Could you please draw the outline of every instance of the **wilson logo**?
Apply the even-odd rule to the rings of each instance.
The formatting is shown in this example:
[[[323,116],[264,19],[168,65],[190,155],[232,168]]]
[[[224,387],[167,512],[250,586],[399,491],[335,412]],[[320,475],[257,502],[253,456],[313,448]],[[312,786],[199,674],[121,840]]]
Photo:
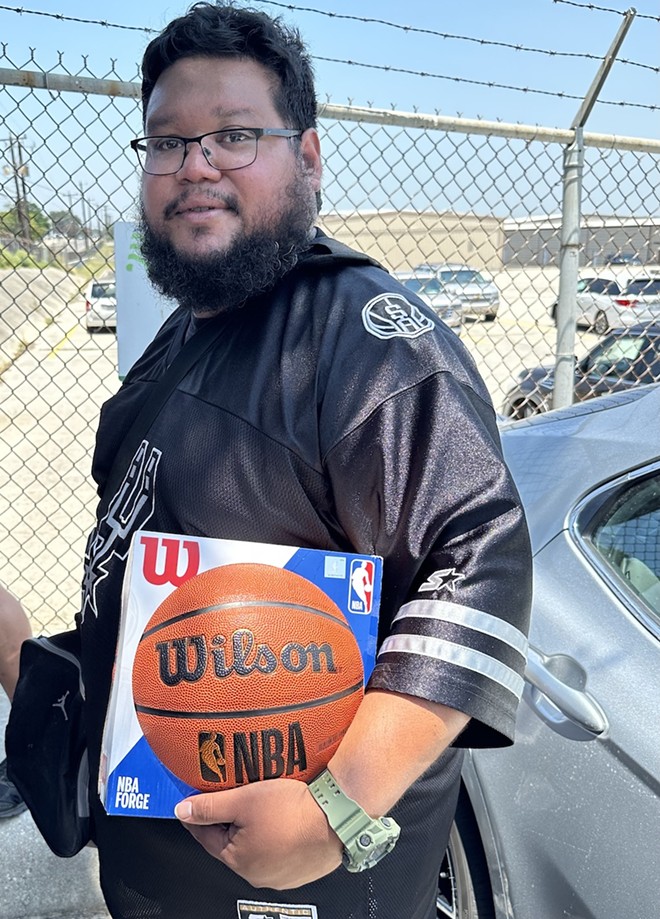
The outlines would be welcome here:
[[[257,643],[254,635],[250,629],[238,629],[233,632],[229,643],[224,635],[214,636],[209,649],[207,637],[198,635],[167,640],[156,644],[160,679],[166,686],[175,686],[183,681],[191,683],[199,681],[209,669],[216,678],[223,679],[233,673],[239,676],[246,677],[254,673],[271,674],[280,668],[292,673],[307,671],[314,673],[336,672],[332,649],[328,642],[321,645],[314,643],[306,645],[293,641],[287,643],[277,652],[265,643]]]
[[[200,551],[198,542],[190,540],[183,540],[167,537],[141,536],[140,542],[144,548],[143,567],[143,573],[145,580],[154,585],[161,586],[170,583],[177,588],[199,572],[200,560]],[[182,565],[180,556],[185,553],[185,561]]]

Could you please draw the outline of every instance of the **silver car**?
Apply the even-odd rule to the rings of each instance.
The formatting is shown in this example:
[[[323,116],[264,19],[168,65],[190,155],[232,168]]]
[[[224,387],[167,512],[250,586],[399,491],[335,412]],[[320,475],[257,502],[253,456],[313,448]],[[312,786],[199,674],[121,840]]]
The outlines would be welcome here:
[[[534,555],[534,600],[526,681],[518,718],[515,745],[501,750],[476,750],[467,755],[457,816],[440,880],[437,916],[506,919],[611,919],[651,919],[660,915],[657,886],[660,832],[660,496],[660,385],[651,385],[502,426],[504,451],[520,490],[529,521]]]
[[[424,270],[416,270],[408,272],[398,272],[394,275],[403,285],[414,293],[429,306],[443,322],[459,334],[462,323],[462,312],[461,303],[458,298],[447,293],[432,271]]]
[[[439,264],[430,263],[419,267],[415,270],[429,270],[433,272],[447,293],[461,301],[463,315],[471,315],[489,321],[495,319],[499,308],[500,293],[493,281],[476,269],[468,265],[455,263]]]

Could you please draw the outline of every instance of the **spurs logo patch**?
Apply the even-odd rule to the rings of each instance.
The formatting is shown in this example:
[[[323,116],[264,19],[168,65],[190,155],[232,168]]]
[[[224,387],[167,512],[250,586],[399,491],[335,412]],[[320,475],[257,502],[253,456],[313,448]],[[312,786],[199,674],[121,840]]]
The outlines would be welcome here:
[[[384,293],[370,300],[364,307],[362,311],[362,321],[367,332],[376,337],[384,340],[396,337],[407,338],[415,338],[434,329],[436,324],[431,318],[427,316],[416,306],[399,294],[389,293]]]
[[[455,568],[449,568],[436,571],[418,588],[419,592],[423,592],[438,591],[446,589],[453,593],[460,582],[465,579],[465,575],[461,573],[457,572]]]
[[[162,452],[155,448],[149,448],[149,443],[145,439],[138,448],[119,490],[112,498],[106,514],[89,537],[86,553],[81,613],[83,622],[88,610],[97,618],[98,610],[96,595],[97,586],[108,576],[108,565],[114,555],[121,560],[127,558],[132,532],[142,529],[153,514],[155,503],[155,487],[156,475]]]

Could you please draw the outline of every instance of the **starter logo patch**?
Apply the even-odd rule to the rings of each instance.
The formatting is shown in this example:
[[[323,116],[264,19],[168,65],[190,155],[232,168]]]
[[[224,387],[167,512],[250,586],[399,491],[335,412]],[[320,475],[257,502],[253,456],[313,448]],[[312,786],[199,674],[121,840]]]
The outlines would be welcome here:
[[[237,901],[238,919],[319,919],[316,907],[312,905],[293,905],[241,900]]]
[[[376,337],[384,340],[396,337],[407,338],[415,338],[435,328],[435,322],[402,296],[394,293],[385,293],[379,295],[368,302],[362,310],[362,321],[367,332]]]
[[[436,592],[446,588],[453,594],[456,588],[465,577],[464,574],[457,572],[455,568],[437,570],[418,588],[419,592],[433,591]]]

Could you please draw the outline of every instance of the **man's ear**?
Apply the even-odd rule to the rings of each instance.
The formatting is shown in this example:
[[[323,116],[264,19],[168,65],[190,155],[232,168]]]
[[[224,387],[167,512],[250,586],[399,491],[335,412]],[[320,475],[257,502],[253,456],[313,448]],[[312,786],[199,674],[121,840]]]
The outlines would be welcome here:
[[[319,190],[321,185],[322,167],[320,146],[320,142],[317,131],[313,128],[309,128],[302,133],[300,141],[302,157],[307,173],[312,180],[312,184],[315,191]]]

